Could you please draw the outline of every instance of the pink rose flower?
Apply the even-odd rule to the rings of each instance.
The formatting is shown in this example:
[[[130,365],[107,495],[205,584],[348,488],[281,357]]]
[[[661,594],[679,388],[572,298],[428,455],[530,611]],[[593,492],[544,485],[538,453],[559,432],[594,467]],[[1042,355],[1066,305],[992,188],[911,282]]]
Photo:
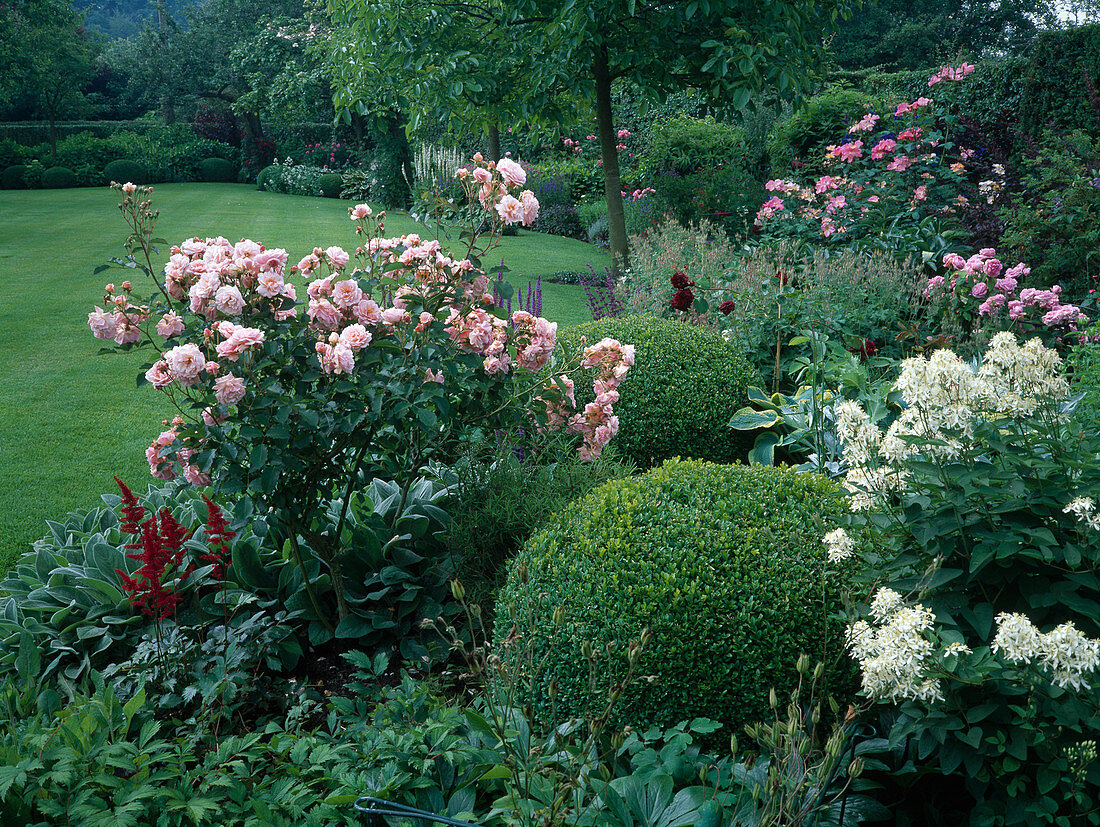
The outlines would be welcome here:
[[[158,360],[145,374],[145,378],[157,389],[161,389],[170,385],[173,380],[171,375],[168,370],[168,366],[166,360]]]
[[[324,330],[333,330],[339,326],[342,317],[340,312],[328,299],[310,299],[307,310],[307,315],[314,327]]]
[[[522,220],[523,226],[530,226],[536,221],[539,213],[539,203],[537,199],[530,190],[525,190],[521,192]]]
[[[496,206],[496,210],[499,215],[506,225],[513,225],[522,221],[523,217],[523,205],[519,200],[510,195],[505,195]]]
[[[346,327],[340,334],[339,341],[348,347],[353,351],[358,351],[370,345],[372,338],[372,334],[361,324],[353,324]]]
[[[118,331],[118,327],[114,313],[109,313],[102,308],[96,306],[94,311],[88,314],[88,322],[94,337],[98,339],[106,340],[110,340],[114,339]]]
[[[268,298],[274,298],[282,294],[285,286],[284,278],[280,273],[272,271],[265,271],[260,273],[257,279],[257,292],[262,296]]]
[[[349,254],[341,248],[337,246],[331,246],[324,251],[325,260],[335,269],[341,269],[349,262],[350,258]]]
[[[235,286],[230,285],[219,287],[215,295],[215,303],[218,310],[223,313],[229,316],[238,316],[243,312],[244,306],[244,300],[239,289]]]
[[[184,385],[192,385],[205,368],[206,360],[198,346],[192,343],[175,346],[164,354],[164,360],[173,378]]]
[[[980,281],[973,285],[970,292],[972,297],[979,299],[984,299],[988,293],[988,284]]]
[[[157,324],[157,331],[160,336],[165,339],[177,336],[184,331],[184,326],[182,318],[174,311],[170,311],[164,314]]]
[[[372,210],[370,206],[364,203],[355,206],[349,209],[349,214],[354,222],[360,220],[370,217],[372,214]]]
[[[521,165],[508,158],[502,158],[497,164],[497,168],[505,182],[510,187],[518,187],[523,185],[526,181],[526,174]]]
[[[264,341],[264,333],[258,329],[242,327],[236,327],[229,338],[217,345],[216,349],[217,355],[235,362],[247,349],[261,345]]]
[[[363,294],[357,282],[351,278],[337,283],[333,286],[332,302],[339,307],[344,308],[349,308],[358,304],[363,298]]]
[[[376,302],[368,298],[364,298],[353,308],[353,312],[358,322],[364,325],[377,326],[381,321],[381,310]]]
[[[215,397],[219,403],[227,406],[236,404],[245,396],[245,381],[231,373],[227,373],[215,380]]]

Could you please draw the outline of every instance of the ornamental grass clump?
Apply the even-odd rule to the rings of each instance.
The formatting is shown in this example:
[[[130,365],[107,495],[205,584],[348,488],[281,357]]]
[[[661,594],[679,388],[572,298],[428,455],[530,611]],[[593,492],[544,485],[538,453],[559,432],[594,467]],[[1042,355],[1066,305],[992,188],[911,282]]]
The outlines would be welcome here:
[[[640,656],[637,681],[625,690],[614,712],[614,726],[668,724],[702,715],[726,723],[732,732],[769,716],[769,689],[786,696],[799,678],[790,667],[803,653],[832,665],[843,652],[842,627],[836,619],[841,573],[825,568],[825,551],[817,538],[835,527],[846,510],[839,489],[823,477],[776,468],[716,465],[702,462],[672,460],[640,477],[609,482],[559,513],[518,553],[497,603],[496,638],[524,634],[535,663],[544,664],[532,678],[532,697],[527,699],[543,722],[557,722],[602,708],[603,696],[590,690],[588,662],[592,652],[611,654],[606,678],[627,667],[623,646],[648,628],[652,640]],[[842,694],[847,687],[843,674],[829,671],[831,689]],[[551,616],[554,610],[562,611],[566,622],[557,625]],[[545,600],[531,601],[526,595],[545,595]]]
[[[989,824],[1100,823],[1100,765],[1077,765],[1072,756],[1087,753],[1100,727],[1100,519],[1096,515],[1095,492],[1100,490],[1100,438],[1077,423],[1059,355],[1034,338],[1021,345],[1010,332],[997,333],[979,364],[967,364],[948,349],[904,361],[896,386],[903,408],[885,431],[854,401],[837,405],[837,432],[843,444],[854,524],[870,533],[862,552],[871,621],[858,620],[849,628],[849,646],[863,673],[863,692],[870,700],[898,705],[884,715],[892,743],[907,747],[921,795],[934,802],[943,774],[958,774],[972,800],[962,808],[967,816]]]
[[[384,509],[398,521],[427,464],[457,458],[463,442],[485,432],[555,428],[580,437],[579,454],[594,459],[617,432],[616,388],[633,365],[634,347],[606,337],[565,360],[556,349],[556,324],[522,310],[509,314],[493,303],[479,258],[497,243],[505,226],[535,221],[539,204],[524,186],[524,169],[507,158],[494,165],[475,155],[473,170],[459,169],[457,177],[467,192],[465,250],[447,256],[439,242],[418,236],[384,237],[384,218],[364,203],[348,210],[361,244],[350,252],[338,246],[316,247],[291,267],[288,252],[248,240],[193,237],[173,247],[161,279],[154,275],[155,220],[147,188],[116,184],[130,231],[126,258],[113,261],[129,275],[144,272],[155,282],[155,293],[141,298],[129,280],[105,285],[103,304],[88,315],[93,336],[115,345],[105,350],[144,348],[154,353],[139,379],[164,393],[179,412],[146,451],[151,473],[163,481],[179,477],[246,502],[238,507],[266,521],[272,541],[300,568],[313,613],[332,635],[355,637],[370,630],[403,628],[410,607],[387,620],[349,604],[345,571],[354,572],[360,588],[385,568],[390,588],[416,595],[427,585],[408,573],[424,556],[396,549],[405,532],[369,525],[382,507],[362,493],[378,479],[396,485],[398,507]],[[573,389],[581,373],[592,383],[594,400],[577,407]],[[315,587],[330,588],[335,607],[321,600]]]

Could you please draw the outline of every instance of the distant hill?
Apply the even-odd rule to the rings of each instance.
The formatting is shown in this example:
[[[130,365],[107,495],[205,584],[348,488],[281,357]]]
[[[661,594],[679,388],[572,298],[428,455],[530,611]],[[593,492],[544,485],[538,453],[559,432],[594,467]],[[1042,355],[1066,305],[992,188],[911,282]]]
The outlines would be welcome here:
[[[156,4],[154,0],[93,0],[89,3],[84,0],[74,0],[73,7],[86,12],[86,27],[112,39],[125,38],[137,34],[143,21],[153,18],[156,13]],[[189,5],[198,5],[184,0],[168,0],[166,4],[169,13],[178,20],[181,11]]]

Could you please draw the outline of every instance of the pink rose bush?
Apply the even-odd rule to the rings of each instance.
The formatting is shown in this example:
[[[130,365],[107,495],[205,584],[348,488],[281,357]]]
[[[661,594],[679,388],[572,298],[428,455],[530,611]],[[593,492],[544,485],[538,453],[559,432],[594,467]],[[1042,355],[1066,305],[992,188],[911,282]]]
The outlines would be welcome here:
[[[414,233],[392,238],[384,234],[384,216],[361,204],[348,210],[359,242],[352,253],[342,247],[318,245],[292,265],[288,252],[250,240],[193,237],[172,248],[159,278],[152,260],[155,214],[148,201],[149,188],[118,189],[130,231],[130,262],[154,278],[156,293],[138,300],[127,282],[120,291],[111,284],[88,319],[92,335],[123,349],[144,348],[155,354],[140,375],[181,412],[146,450],[151,473],[162,481],[181,477],[194,486],[216,485],[220,493],[248,497],[280,542],[308,548],[336,584],[341,578],[339,560],[349,518],[349,492],[377,478],[410,485],[428,464],[452,458],[461,443],[494,432],[530,433],[556,430],[576,437],[582,458],[595,459],[618,431],[616,388],[633,364],[633,347],[608,339],[569,362],[557,346],[557,324],[521,309],[511,314],[495,305],[480,258],[498,241],[504,225],[533,221],[539,201],[526,189],[524,168],[507,159],[496,164],[476,158],[461,180],[470,192],[471,230],[456,254]],[[579,368],[591,373],[596,401],[578,409],[572,387],[546,381],[546,375],[575,374]]]
[[[1022,262],[1006,269],[993,248],[985,248],[965,259],[956,253],[943,256],[944,275],[937,275],[928,280],[924,293],[949,328],[961,332],[980,332],[986,335],[1005,330],[1020,334],[1043,334],[1047,340],[1057,339],[1074,332],[1089,319],[1078,306],[1061,302],[1061,287],[1057,285],[1043,288],[1023,287],[1031,269]]]
[[[896,231],[900,224],[914,228],[913,237],[920,236],[914,229],[929,217],[942,217],[954,213],[959,188],[965,184],[966,167],[955,158],[962,155],[942,131],[946,113],[932,111],[933,100],[924,96],[898,104],[890,118],[871,111],[849,128],[841,143],[827,148],[819,166],[826,172],[815,179],[779,178],[766,182],[765,189],[773,193],[757,211],[754,228],[757,235],[802,238],[808,241],[848,244],[867,237],[879,236],[887,226]],[[960,68],[940,70],[936,82],[961,80],[969,74],[966,63]]]

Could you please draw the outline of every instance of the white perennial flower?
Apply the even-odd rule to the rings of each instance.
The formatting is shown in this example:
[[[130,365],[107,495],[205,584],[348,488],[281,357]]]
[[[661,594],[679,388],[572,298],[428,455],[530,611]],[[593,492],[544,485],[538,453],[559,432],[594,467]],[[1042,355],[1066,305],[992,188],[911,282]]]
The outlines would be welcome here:
[[[991,645],[992,651],[996,653],[1003,653],[1006,659],[1013,663],[1030,663],[1042,653],[1042,635],[1026,615],[1018,613],[1003,613],[997,616],[998,631]]]
[[[1073,514],[1076,518],[1078,522],[1085,523],[1090,529],[1100,531],[1100,516],[1096,512],[1096,504],[1092,497],[1076,497],[1063,509],[1063,513]]]
[[[1091,687],[1085,677],[1100,668],[1100,640],[1088,638],[1069,621],[1043,635],[1025,615],[1003,613],[997,617],[998,631],[991,647],[994,652],[1003,653],[1006,659],[1013,663],[1030,663],[1034,660],[1051,673],[1051,681],[1062,688],[1071,687],[1076,690]]]
[[[826,548],[828,562],[833,563],[841,562],[852,557],[855,545],[852,539],[843,528],[838,528],[823,536],[822,541]]]
[[[965,644],[960,642],[952,642],[946,646],[943,652],[943,657],[955,656],[972,654],[972,649]]]
[[[922,605],[905,606],[898,592],[884,588],[877,592],[872,602],[871,612],[878,625],[877,629],[863,620],[852,624],[847,631],[848,648],[861,667],[863,689],[869,697],[884,701],[908,699],[929,702],[943,699],[940,681],[927,675],[926,664],[936,647],[925,635],[931,630],[934,619],[933,613]]]
[[[1091,687],[1085,679],[1086,675],[1095,671],[1100,663],[1100,640],[1088,639],[1071,621],[1058,626],[1043,636],[1043,665],[1051,671],[1053,682],[1062,688],[1071,687],[1076,690]]]

